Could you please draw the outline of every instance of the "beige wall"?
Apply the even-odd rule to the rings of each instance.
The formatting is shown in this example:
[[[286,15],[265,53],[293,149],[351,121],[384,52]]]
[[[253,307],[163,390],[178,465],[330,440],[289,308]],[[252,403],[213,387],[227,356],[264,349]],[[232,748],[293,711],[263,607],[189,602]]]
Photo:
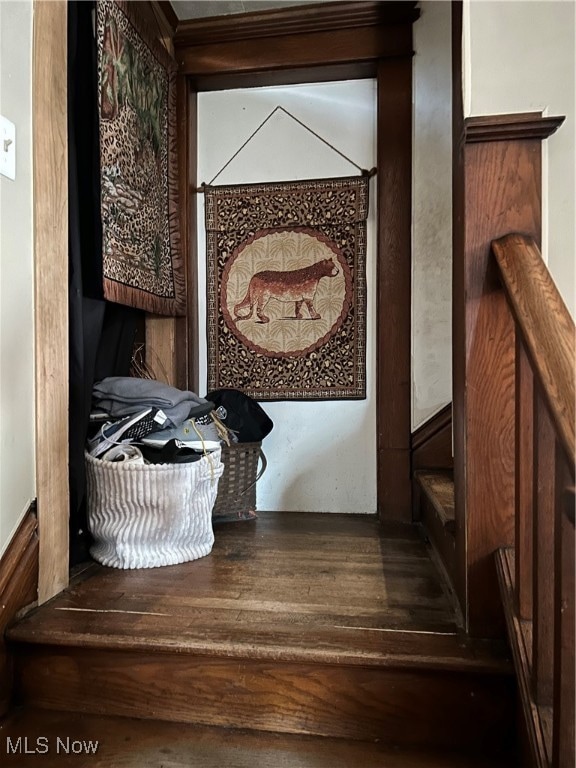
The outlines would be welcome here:
[[[560,291],[573,316],[576,308],[576,263],[575,212],[576,208],[575,99],[575,3],[570,0],[519,0],[515,2],[464,0],[464,91],[466,116],[476,115],[539,111],[552,115],[566,115],[566,121],[554,135],[544,143],[543,174],[543,252]]]
[[[416,428],[452,400],[452,330],[451,307],[452,280],[452,161],[451,60],[451,3],[433,0],[425,0],[421,5],[421,15],[414,27],[414,86],[413,227],[412,332],[412,427]]]
[[[258,505],[259,509],[349,513],[376,513],[376,394],[375,390],[376,338],[375,294],[376,288],[375,228],[376,216],[374,178],[370,188],[370,212],[367,224],[367,311],[366,366],[367,398],[359,401],[266,402],[262,404],[276,426],[263,444],[269,467],[258,483]],[[198,180],[209,182],[232,156],[241,144],[279,104],[363,168],[372,168],[376,161],[376,83],[372,79],[347,82],[246,89],[201,93],[198,100]],[[283,113],[276,113],[217,179],[217,185],[355,175],[358,170]],[[205,339],[205,234],[203,223],[198,232],[200,338]],[[206,345],[202,341],[200,351],[200,371],[201,393],[206,384]],[[204,221],[204,195],[199,195],[199,223]]]
[[[9,2],[2,0],[0,4],[0,113],[16,124],[16,181],[0,176],[0,556],[5,549],[35,494],[34,376],[32,182],[31,121],[32,2],[28,0]]]

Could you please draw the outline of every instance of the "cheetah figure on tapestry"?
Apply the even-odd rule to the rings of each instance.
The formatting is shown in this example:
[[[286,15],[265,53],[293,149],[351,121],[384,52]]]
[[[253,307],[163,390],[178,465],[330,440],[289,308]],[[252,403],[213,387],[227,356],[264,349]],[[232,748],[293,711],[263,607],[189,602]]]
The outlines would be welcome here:
[[[271,319],[265,315],[263,311],[269,300],[273,298],[285,303],[295,302],[295,319],[304,319],[302,312],[302,304],[306,305],[311,319],[316,320],[322,318],[315,309],[313,303],[320,279],[324,277],[334,277],[339,274],[339,269],[331,259],[323,259],[307,267],[285,271],[268,270],[255,273],[250,280],[249,286],[245,297],[239,304],[234,305],[235,320],[251,319],[255,306],[258,321],[262,323],[268,323]],[[249,313],[244,314],[247,308]]]

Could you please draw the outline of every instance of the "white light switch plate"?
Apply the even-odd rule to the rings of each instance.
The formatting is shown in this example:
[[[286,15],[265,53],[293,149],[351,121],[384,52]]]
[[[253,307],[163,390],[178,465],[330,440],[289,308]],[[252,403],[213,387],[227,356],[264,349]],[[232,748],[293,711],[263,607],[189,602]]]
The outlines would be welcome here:
[[[5,117],[0,115],[0,173],[10,179],[14,180],[16,172],[16,132],[15,125]]]

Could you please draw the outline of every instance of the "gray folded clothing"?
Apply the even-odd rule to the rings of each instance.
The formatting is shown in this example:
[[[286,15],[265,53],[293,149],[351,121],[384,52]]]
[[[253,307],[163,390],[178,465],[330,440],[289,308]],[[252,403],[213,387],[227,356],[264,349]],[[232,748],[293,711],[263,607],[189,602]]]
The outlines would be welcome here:
[[[198,417],[210,412],[215,407],[212,403],[190,391],[184,391],[155,380],[130,377],[108,377],[95,384],[93,388],[93,401],[96,408],[104,410],[112,416],[118,418],[132,414],[147,407],[161,408],[173,426],[177,426],[190,417]]]

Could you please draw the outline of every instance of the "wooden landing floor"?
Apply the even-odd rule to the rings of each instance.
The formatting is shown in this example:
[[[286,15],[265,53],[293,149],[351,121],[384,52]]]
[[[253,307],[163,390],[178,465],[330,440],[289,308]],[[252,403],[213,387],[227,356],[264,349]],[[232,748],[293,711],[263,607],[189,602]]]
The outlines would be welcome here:
[[[20,621],[7,635],[15,642],[140,651],[191,653],[206,656],[358,665],[371,664],[401,667],[421,666],[423,655],[431,668],[477,668],[480,657],[483,671],[503,669],[502,651],[465,638],[459,633],[453,608],[418,530],[404,526],[382,530],[375,516],[261,512],[257,520],[217,526],[215,544],[211,555],[190,563],[156,569],[124,571],[91,564],[64,592]]]
[[[170,723],[31,710],[17,713],[4,725],[0,724],[0,764],[8,768],[150,768],[503,768],[512,764],[503,760],[435,750],[399,749],[380,744],[319,737],[250,732]]]

